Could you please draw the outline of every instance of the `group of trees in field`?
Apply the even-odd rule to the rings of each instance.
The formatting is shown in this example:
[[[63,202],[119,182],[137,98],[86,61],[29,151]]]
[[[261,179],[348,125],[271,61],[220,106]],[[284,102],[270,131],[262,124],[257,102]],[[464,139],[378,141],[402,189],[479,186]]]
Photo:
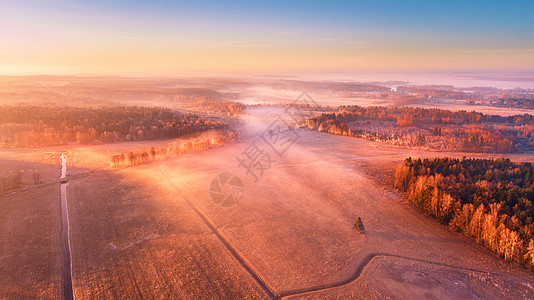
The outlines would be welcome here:
[[[8,190],[20,188],[23,184],[23,180],[26,182],[29,180],[36,185],[42,183],[41,175],[39,171],[34,171],[30,173],[26,172],[24,178],[22,177],[23,173],[17,171],[6,175],[0,175],[0,192],[8,191]]]
[[[310,129],[335,134],[361,137],[380,142],[397,145],[414,146],[426,146],[435,149],[453,151],[488,152],[507,153],[518,151],[525,151],[534,147],[534,117],[530,115],[501,116],[484,114],[475,112],[458,111],[454,112],[446,110],[404,107],[378,107],[340,106],[338,112],[326,113],[307,119],[306,126]]]
[[[419,159],[408,158],[397,170],[395,180],[395,187],[404,192],[409,203],[424,212],[436,218],[441,223],[470,237],[505,259],[516,261],[528,267],[534,267],[534,166],[530,163],[514,163],[507,159],[455,159],[451,158]]]
[[[92,108],[68,107],[9,106],[0,106],[0,145],[11,147],[22,147],[43,146],[73,143],[83,144],[98,143],[111,143],[121,141],[132,141],[176,138],[188,134],[205,130],[225,128],[226,124],[221,122],[202,118],[193,114],[182,114],[166,108],[156,107],[142,107],[132,106]]]
[[[205,150],[212,147],[220,146],[226,144],[230,141],[237,141],[237,134],[234,132],[230,132],[228,136],[216,135],[210,137],[196,138],[192,141],[185,142],[177,146],[160,147],[158,148],[152,147],[149,149],[138,152],[123,153],[112,155],[111,160],[111,167],[135,165],[152,161],[164,159],[192,152],[197,152]]]
[[[21,186],[21,174],[18,172],[10,174],[1,176],[0,177],[0,192],[18,188]]]

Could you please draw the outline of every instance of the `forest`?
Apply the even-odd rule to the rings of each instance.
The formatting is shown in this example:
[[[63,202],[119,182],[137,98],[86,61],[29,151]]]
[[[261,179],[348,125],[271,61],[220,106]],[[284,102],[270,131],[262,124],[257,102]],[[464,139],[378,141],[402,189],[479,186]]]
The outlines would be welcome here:
[[[503,106],[512,108],[529,109],[534,109],[534,95],[527,95],[529,96],[525,96],[522,98],[501,98],[496,101],[491,103],[495,106]]]
[[[533,181],[534,167],[531,163],[515,163],[503,158],[495,160],[485,159],[469,159],[465,157],[461,159],[446,158],[418,159],[407,158],[397,170],[395,178],[395,187],[404,193],[408,202],[415,207],[437,219],[441,223],[472,238],[506,260],[512,260],[528,267],[534,267],[534,205],[534,185]]]
[[[501,100],[496,103],[498,104],[502,104],[506,106],[507,107],[515,108],[530,109],[534,109],[534,96],[532,96],[528,98],[512,98],[498,99]]]
[[[454,111],[406,107],[381,107],[340,106],[337,113],[324,113],[308,119],[304,126],[310,129],[335,134],[360,137],[379,142],[396,145],[409,146],[423,146],[437,150],[497,153],[525,152],[534,148],[534,117],[528,114],[511,116],[486,115],[478,112]]]
[[[213,129],[226,128],[226,123],[200,117],[194,114],[183,114],[166,108],[129,106],[91,108],[44,106],[0,106],[0,147],[27,147],[46,146],[73,143],[81,144],[112,143],[122,141],[134,141],[164,139],[176,138],[188,134]]]
[[[519,97],[499,97],[501,98],[494,97],[490,97],[490,99],[475,99],[467,100],[465,103],[469,105],[487,105],[491,106],[504,107],[524,109],[534,109],[534,95],[530,94],[526,94]]]

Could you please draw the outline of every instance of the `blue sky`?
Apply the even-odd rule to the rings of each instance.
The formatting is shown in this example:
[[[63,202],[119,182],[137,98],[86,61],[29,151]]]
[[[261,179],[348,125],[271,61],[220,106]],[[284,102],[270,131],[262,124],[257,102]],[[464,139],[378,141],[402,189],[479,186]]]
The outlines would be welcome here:
[[[534,1],[246,1],[76,1],[52,0],[9,2],[0,0],[0,42],[8,47],[0,50],[0,64],[5,70],[51,68],[83,72],[127,72],[188,71],[229,70],[284,70],[433,69],[530,69],[534,67],[533,51],[534,47]]]

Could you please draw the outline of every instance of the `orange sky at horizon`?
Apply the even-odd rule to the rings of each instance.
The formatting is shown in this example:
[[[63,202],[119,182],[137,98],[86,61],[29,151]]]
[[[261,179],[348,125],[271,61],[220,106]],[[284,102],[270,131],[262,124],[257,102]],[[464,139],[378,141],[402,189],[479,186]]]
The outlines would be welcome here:
[[[529,38],[533,31],[524,26],[529,22],[515,17],[525,10],[511,5],[495,7],[474,5],[452,14],[448,5],[433,9],[422,5],[413,6],[390,3],[389,8],[361,2],[356,4],[349,2],[326,5],[311,3],[305,6],[299,4],[275,3],[271,5],[234,3],[224,5],[214,2],[207,6],[191,3],[158,0],[153,3],[107,2],[72,2],[61,0],[29,0],[25,2],[4,4],[0,16],[0,74],[11,75],[52,74],[112,74],[194,72],[286,72],[435,71],[534,71],[534,45]],[[511,10],[505,19],[499,20],[491,15],[476,15],[483,8],[489,13]]]
[[[148,45],[127,43],[127,45],[106,46],[99,49],[90,49],[83,47],[79,49],[58,49],[57,52],[47,51],[32,54],[21,51],[9,53],[0,49],[0,74],[72,74],[97,73],[112,74],[174,72],[259,72],[342,71],[486,71],[507,69],[518,70],[534,70],[534,61],[529,60],[534,54],[532,49],[508,49],[490,51],[484,50],[423,50],[389,49],[368,50],[338,49],[302,46],[289,48],[281,45],[273,46],[247,46],[237,47],[229,46],[197,47],[169,46],[160,48]]]

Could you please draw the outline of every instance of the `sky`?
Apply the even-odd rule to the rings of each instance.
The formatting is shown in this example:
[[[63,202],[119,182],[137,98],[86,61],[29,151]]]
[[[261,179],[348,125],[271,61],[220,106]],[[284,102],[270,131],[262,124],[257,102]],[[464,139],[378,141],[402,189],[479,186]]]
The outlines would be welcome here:
[[[100,0],[86,1],[46,0],[0,0],[0,74],[146,74],[192,72],[300,72],[419,71],[534,71],[534,1],[409,1],[358,1],[165,1],[161,0],[145,1]]]

